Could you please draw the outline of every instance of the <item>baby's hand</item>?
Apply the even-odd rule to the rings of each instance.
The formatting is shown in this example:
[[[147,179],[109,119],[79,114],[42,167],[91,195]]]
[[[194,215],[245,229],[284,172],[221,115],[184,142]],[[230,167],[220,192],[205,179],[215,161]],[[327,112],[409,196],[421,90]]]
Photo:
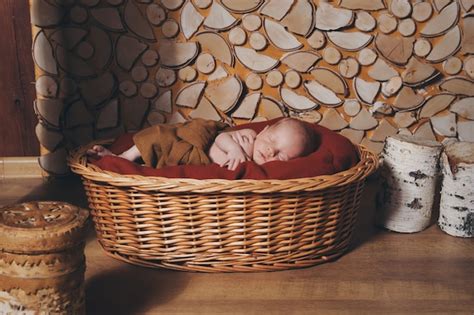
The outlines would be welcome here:
[[[101,157],[109,155],[116,155],[111,152],[111,151],[100,145],[94,145],[92,148],[87,150],[87,155],[90,156],[97,157]]]
[[[251,129],[244,129],[236,131],[232,134],[232,138],[235,142],[239,144],[247,156],[247,157],[251,158],[253,154],[253,150],[254,142],[256,136],[256,132]]]
[[[222,167],[227,166],[228,170],[232,171],[236,169],[239,164],[244,162],[249,159],[249,158],[241,148],[234,150],[228,152],[226,161],[220,165]]]

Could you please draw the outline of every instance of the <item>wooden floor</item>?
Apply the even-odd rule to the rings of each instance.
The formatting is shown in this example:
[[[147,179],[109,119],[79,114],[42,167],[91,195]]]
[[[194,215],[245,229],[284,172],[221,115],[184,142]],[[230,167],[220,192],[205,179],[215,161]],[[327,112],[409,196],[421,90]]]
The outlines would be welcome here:
[[[416,234],[400,234],[377,229],[373,224],[375,191],[378,184],[372,179],[365,192],[353,244],[352,250],[335,262],[305,269],[265,273],[208,274],[146,269],[122,263],[106,256],[99,247],[91,230],[86,248],[87,265],[86,282],[87,310],[91,314],[298,314],[474,314],[474,239],[458,239],[445,234],[435,225],[424,231]],[[45,181],[41,179],[0,181],[0,206],[30,200],[60,200],[83,206],[87,204],[80,182],[76,179]]]

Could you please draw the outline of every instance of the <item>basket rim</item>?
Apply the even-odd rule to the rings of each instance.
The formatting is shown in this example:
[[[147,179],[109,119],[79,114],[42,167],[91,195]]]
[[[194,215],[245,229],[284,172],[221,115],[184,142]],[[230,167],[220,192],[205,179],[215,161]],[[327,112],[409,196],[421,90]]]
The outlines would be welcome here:
[[[242,193],[246,192],[261,193],[312,191],[321,190],[326,188],[346,185],[359,180],[363,180],[374,172],[379,167],[379,159],[377,154],[360,144],[355,145],[358,151],[360,160],[357,164],[346,170],[334,174],[290,179],[204,179],[182,178],[171,178],[155,176],[129,175],[104,170],[88,162],[86,154],[87,149],[96,144],[111,144],[113,139],[95,141],[72,150],[68,155],[67,162],[73,172],[87,179],[98,182],[105,182],[113,186],[122,187],[132,187],[138,190],[144,191],[159,190],[163,192],[183,192],[210,193],[214,192],[235,193]]]

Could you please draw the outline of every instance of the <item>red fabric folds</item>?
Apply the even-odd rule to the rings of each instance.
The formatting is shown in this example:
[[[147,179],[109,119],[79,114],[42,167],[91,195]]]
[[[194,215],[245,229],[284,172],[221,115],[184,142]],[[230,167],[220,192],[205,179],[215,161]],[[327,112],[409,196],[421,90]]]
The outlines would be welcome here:
[[[283,162],[279,161],[273,161],[262,165],[258,165],[251,161],[240,164],[235,171],[230,171],[215,164],[205,165],[186,165],[170,166],[157,169],[151,168],[114,156],[107,156],[91,163],[105,170],[126,175],[158,176],[171,178],[218,179],[286,179],[310,177],[322,175],[328,175],[346,170],[355,165],[359,160],[356,148],[348,139],[322,126],[308,123],[317,135],[318,149],[310,155]],[[119,154],[133,145],[132,134],[123,134],[108,148],[114,153]],[[251,128],[258,133],[267,125],[272,124],[280,119],[276,119],[268,121],[241,125],[234,129]]]

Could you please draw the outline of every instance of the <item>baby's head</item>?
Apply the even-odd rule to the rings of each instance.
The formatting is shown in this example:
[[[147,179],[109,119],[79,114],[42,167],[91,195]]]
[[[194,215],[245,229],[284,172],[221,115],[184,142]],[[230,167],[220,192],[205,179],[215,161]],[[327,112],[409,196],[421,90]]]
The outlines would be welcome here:
[[[316,149],[315,133],[303,122],[293,118],[285,118],[272,125],[264,128],[255,138],[253,150],[253,159],[258,165],[277,160],[284,161],[307,155]]]

